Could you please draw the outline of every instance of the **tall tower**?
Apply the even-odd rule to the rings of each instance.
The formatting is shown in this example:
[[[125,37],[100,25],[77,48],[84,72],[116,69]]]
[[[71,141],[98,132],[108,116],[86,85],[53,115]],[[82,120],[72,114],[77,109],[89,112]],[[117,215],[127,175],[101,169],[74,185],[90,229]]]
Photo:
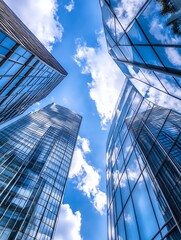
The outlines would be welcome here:
[[[140,91],[143,96],[148,97],[153,101],[158,102],[158,98],[160,103],[164,101],[166,107],[170,107],[171,101],[175,102],[172,104],[173,108],[177,102],[179,111],[179,102],[181,98],[181,0],[142,0],[138,1],[126,0],[100,0],[103,22],[109,53],[125,75],[135,86]]]
[[[0,124],[15,117],[24,112],[28,107],[47,96],[64,78],[68,74],[57,61],[33,34],[9,8],[4,2],[3,0],[0,0]]]
[[[181,175],[180,171],[181,157],[181,115],[171,110],[156,105],[150,102],[140,94],[130,81],[127,81],[118,100],[108,137],[107,144],[107,171],[108,221],[108,240],[123,240],[142,239],[146,240],[155,239],[159,240],[164,239],[177,240],[181,238],[181,211],[180,207],[181,197]]]
[[[26,115],[8,126],[0,130],[0,239],[6,240],[17,239],[19,240],[28,239],[36,240],[34,239],[51,240],[52,238],[66,183],[73,153],[81,121],[80,116],[63,107],[54,104],[50,104],[37,112]]]
[[[109,53],[125,75],[127,80],[119,99],[114,115],[107,142],[107,182],[108,204],[108,233],[109,239],[145,239],[172,239],[176,240],[181,238],[181,213],[180,204],[181,200],[180,171],[180,165],[181,147],[180,143],[181,125],[181,115],[172,110],[180,111],[181,100],[181,0],[142,0],[138,1],[126,0],[100,0],[104,29]]]

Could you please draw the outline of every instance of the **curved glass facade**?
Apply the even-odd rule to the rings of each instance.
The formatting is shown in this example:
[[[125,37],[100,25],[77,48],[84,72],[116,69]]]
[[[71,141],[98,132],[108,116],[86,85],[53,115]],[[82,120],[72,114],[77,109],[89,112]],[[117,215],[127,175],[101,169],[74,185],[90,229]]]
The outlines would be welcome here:
[[[180,0],[141,0],[137,1],[127,0],[100,0],[103,22],[109,53],[126,76],[145,97],[149,97],[148,90],[158,98],[158,94],[163,98],[169,97],[178,104],[181,98],[181,4]],[[179,111],[180,107],[176,110]]]
[[[66,182],[77,137],[81,121],[81,117],[67,109],[54,104],[51,104],[39,111],[28,115],[11,124],[0,131],[0,222],[0,239],[5,240],[16,239],[20,240],[31,239],[51,240],[55,229],[56,221],[62,200]]]
[[[22,113],[30,106],[48,95],[63,79],[67,74],[66,72],[34,35],[31,32],[16,16],[7,6],[3,1],[0,1],[0,18],[1,16],[0,25],[0,124],[15,117]]]
[[[139,239],[147,240],[154,239],[160,240],[165,239],[179,240],[181,237],[180,229],[181,211],[180,207],[181,197],[180,187],[181,147],[181,115],[173,111],[155,105],[144,98],[136,89],[129,80],[127,81],[118,100],[108,137],[107,144],[107,186],[108,208],[107,216],[108,218],[108,239],[126,240]]]

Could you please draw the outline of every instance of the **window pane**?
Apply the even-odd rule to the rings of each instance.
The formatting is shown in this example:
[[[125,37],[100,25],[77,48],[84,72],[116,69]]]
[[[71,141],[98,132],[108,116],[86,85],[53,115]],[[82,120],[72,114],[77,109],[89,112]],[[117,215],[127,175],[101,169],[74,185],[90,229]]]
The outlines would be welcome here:
[[[127,238],[131,240],[132,239],[137,240],[137,239],[139,240],[138,230],[135,216],[132,204],[131,198],[130,198],[124,210],[124,219],[126,228]]]
[[[155,234],[158,230],[158,226],[157,225],[155,216],[151,205],[150,200],[148,196],[147,190],[143,181],[139,181],[134,190],[132,195],[136,213],[136,217],[137,217],[140,234],[142,239],[147,240],[148,240],[152,239]]]

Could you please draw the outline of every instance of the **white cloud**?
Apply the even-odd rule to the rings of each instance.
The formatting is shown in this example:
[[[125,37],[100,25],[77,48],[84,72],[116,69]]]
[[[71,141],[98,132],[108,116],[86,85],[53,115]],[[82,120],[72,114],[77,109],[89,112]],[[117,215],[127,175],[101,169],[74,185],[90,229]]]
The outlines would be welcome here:
[[[154,14],[154,11],[153,14],[151,21],[150,22],[150,18],[146,21],[149,21],[150,26],[149,31],[154,37],[157,40],[163,44],[179,44],[180,42],[180,38],[177,34],[173,34],[173,30],[172,30],[171,26],[169,26],[165,27],[165,25],[166,19],[162,17],[163,18],[158,18],[157,15],[157,11],[160,11],[159,6],[158,6]],[[164,49],[169,62],[174,66],[176,67],[180,67],[181,65],[181,57],[178,49],[170,47],[165,47]],[[145,13],[145,18],[149,18],[148,17]]]
[[[78,136],[78,142],[80,145],[81,147],[82,145],[83,152],[86,153],[90,153],[91,152],[90,148],[90,144],[89,140],[85,138],[80,138],[82,137]]]
[[[97,110],[101,119],[102,126],[105,127],[111,118],[113,110],[120,92],[122,86],[124,82],[125,77],[118,67],[114,62],[109,55],[107,51],[107,47],[105,41],[104,34],[100,33],[97,40],[98,42],[98,48],[88,47],[85,43],[77,42],[77,51],[74,57],[75,62],[79,65],[83,74],[91,74],[91,83],[88,84],[90,90],[89,92],[90,96],[95,102]]]
[[[180,98],[181,94],[181,91],[174,81],[169,76],[161,77],[161,80],[164,85],[164,88],[153,72],[143,69],[140,71],[135,71],[133,66],[128,65],[127,67],[131,75],[136,78],[140,80],[130,79],[142,95],[147,97],[150,101],[161,106],[175,109],[175,110],[180,112],[179,101],[175,98]],[[173,33],[171,26],[164,27],[166,20],[165,15],[158,19],[158,13],[161,9],[161,5],[157,4],[150,20],[150,15],[148,15],[146,11],[143,15],[149,26],[149,32],[153,35],[155,39],[161,43],[166,44],[178,44],[180,41],[180,37]],[[134,0],[123,0],[115,5],[114,10],[117,14],[121,21],[122,25],[126,25],[136,14],[145,0],[138,1]],[[168,47],[162,48],[165,55],[164,63],[176,68],[181,67],[181,58],[180,54],[179,49]],[[112,23],[112,19],[108,19],[109,26],[111,29]],[[142,83],[141,81],[145,81],[145,76],[148,81],[148,84]],[[172,96],[167,95],[167,91],[168,91]],[[152,87],[148,86],[149,83]]]
[[[171,63],[175,66],[176,66],[180,67],[181,65],[181,55],[180,55],[178,50],[175,48],[167,47],[169,48],[165,48],[165,51],[167,55],[168,59],[170,62]]]
[[[128,213],[127,215],[125,212],[124,217],[125,221],[128,223],[130,223],[132,220],[132,218],[130,214]]]
[[[97,191],[94,197],[93,202],[93,203],[95,207],[98,211],[98,213],[99,211],[102,215],[104,210],[105,210],[106,202],[106,197],[105,193],[101,191]]]
[[[151,71],[145,69],[139,70],[136,74],[139,76],[136,76],[132,66],[129,66],[128,69],[131,75],[136,78],[145,81],[145,77],[153,87],[149,85],[137,80],[133,78],[130,78],[131,81],[143,96],[146,96],[147,99],[153,103],[154,103],[160,106],[170,108],[180,112],[180,102],[177,98],[173,97],[175,96],[179,98],[181,96],[181,92],[180,88],[171,82],[171,76],[165,76],[167,75],[161,73],[157,73],[157,75],[163,84],[165,88],[165,90],[159,81],[155,77]],[[165,92],[168,91],[172,96],[169,95]],[[171,61],[176,61],[179,59],[174,59]],[[144,79],[143,76],[140,72],[144,73]]]
[[[141,1],[135,0],[122,0],[121,2],[117,1],[117,5],[114,9],[115,12],[123,27],[126,28],[136,15],[140,9],[146,1],[147,0],[139,0]]]
[[[51,96],[50,97],[51,101],[54,102],[55,101],[55,97]]]
[[[178,112],[180,112],[180,100],[170,96],[167,94],[163,93],[159,91],[157,91],[153,88],[150,88],[148,94],[148,100],[155,103],[160,106],[166,107],[177,111]],[[170,83],[165,83],[165,85],[168,91],[175,91],[176,94],[174,95],[177,95],[177,91],[180,92],[179,88],[174,87],[169,84]]]
[[[71,167],[69,177],[75,180],[76,185],[77,183],[77,188],[85,194],[91,201],[95,208],[101,215],[104,213],[106,204],[106,197],[105,193],[100,190],[99,186],[101,177],[100,176],[99,172],[94,167],[90,165],[86,162],[85,155],[91,151],[89,146],[89,142],[88,139],[78,137],[78,143],[76,149],[75,149]]]
[[[5,1],[25,24],[36,36],[44,45],[50,52],[52,49],[52,45],[57,41],[61,41],[63,31],[63,27],[59,21],[57,13],[58,8],[57,1],[55,0],[16,0],[16,4],[14,0],[5,0]]]
[[[74,213],[73,214],[72,210],[68,204],[62,204],[56,230],[54,240],[82,240],[81,233],[80,235],[81,227],[81,214],[78,210]]]
[[[67,5],[65,5],[65,9],[69,12],[72,12],[70,11],[74,10],[75,4],[74,0],[71,0],[69,4]]]
[[[130,182],[131,181],[136,182],[139,177],[138,183],[142,183],[143,181],[142,175],[141,177],[140,174],[141,173],[139,165],[136,159],[132,162],[131,166],[127,167],[127,175],[125,171],[123,173],[117,170],[113,173],[113,178],[114,186],[117,187],[118,183],[121,188],[125,188],[128,180],[128,178]],[[145,177],[147,177],[147,175],[145,172]],[[142,163],[142,160],[141,161]]]

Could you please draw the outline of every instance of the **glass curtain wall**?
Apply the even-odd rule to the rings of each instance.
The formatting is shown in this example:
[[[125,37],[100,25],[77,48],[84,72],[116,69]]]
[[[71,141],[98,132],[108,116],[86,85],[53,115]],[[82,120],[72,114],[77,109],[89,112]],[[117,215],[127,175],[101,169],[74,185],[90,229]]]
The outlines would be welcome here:
[[[180,115],[167,109],[162,108],[155,105],[144,98],[129,81],[127,81],[118,100],[108,137],[107,144],[107,186],[108,208],[107,212],[108,222],[108,239],[128,240],[137,239],[149,240],[152,239],[158,240],[165,239],[179,240],[181,236],[179,231],[180,217],[180,207],[179,203],[180,199],[180,184],[179,180],[180,172],[179,168],[181,151],[180,140],[180,130],[181,120]],[[167,157],[162,159],[162,155],[156,153],[162,148]],[[145,129],[149,128],[149,142],[148,139],[148,131],[145,135]],[[173,144],[169,144],[171,140]],[[162,136],[166,134],[167,137]],[[157,170],[153,169],[157,167]]]
[[[48,51],[33,34],[20,20],[7,6],[4,1],[0,1],[0,124],[22,113],[30,106],[48,95],[64,78],[67,74],[60,64],[58,63]]]
[[[81,117],[67,109],[54,104],[51,104],[39,111],[28,115],[11,124],[0,131],[0,239],[5,240],[17,239],[21,240],[28,239],[51,240],[52,238],[66,183],[73,153],[81,121]]]
[[[180,0],[142,0],[138,1],[126,0],[100,0],[103,22],[109,53],[123,72],[143,95],[152,99],[158,100],[158,96],[163,99],[168,97],[179,105],[181,97],[181,13],[181,4]],[[165,106],[169,107],[168,101],[165,101]],[[178,112],[180,109],[178,106]]]

